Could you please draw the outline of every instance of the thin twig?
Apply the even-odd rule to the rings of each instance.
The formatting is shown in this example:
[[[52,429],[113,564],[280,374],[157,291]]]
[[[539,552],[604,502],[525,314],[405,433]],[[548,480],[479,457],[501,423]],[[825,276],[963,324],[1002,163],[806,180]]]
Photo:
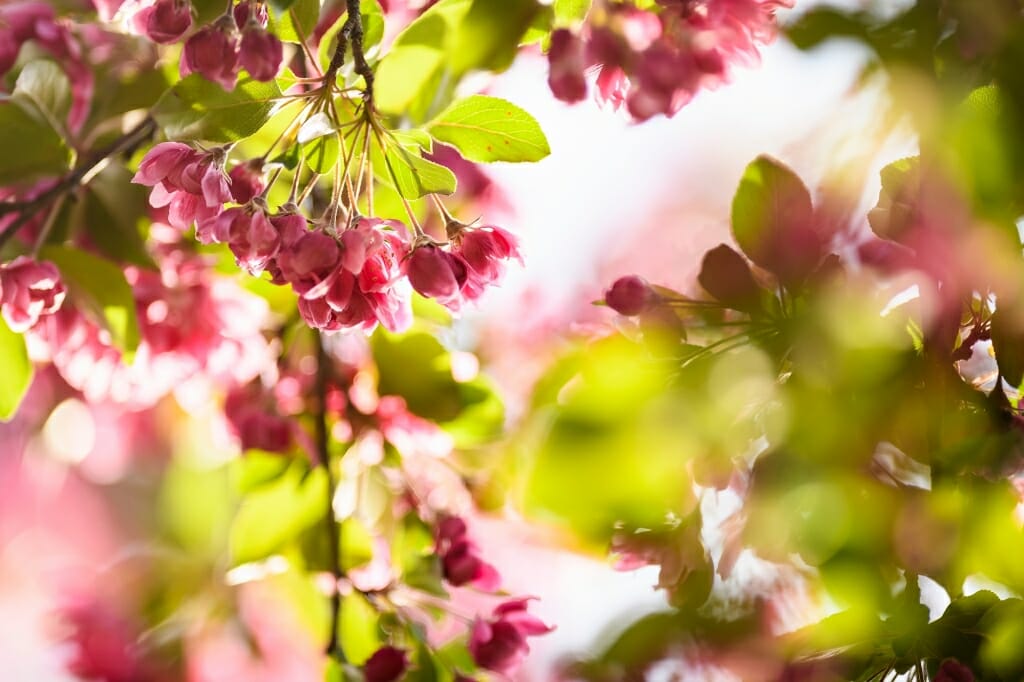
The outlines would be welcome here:
[[[22,213],[0,235],[0,249],[44,207],[56,198],[68,193],[88,181],[92,172],[111,157],[134,148],[156,130],[156,121],[148,115],[142,122],[108,145],[88,155],[86,159],[57,183],[31,200],[0,204],[0,214],[16,211]]]
[[[335,586],[330,595],[331,608],[329,637],[325,652],[344,662],[345,658],[338,639],[338,630],[341,613],[341,595],[339,589],[340,582],[344,577],[340,556],[341,538],[341,529],[335,518],[333,503],[336,485],[331,467],[329,449],[329,435],[327,427],[327,381],[330,368],[330,362],[324,347],[322,335],[318,330],[314,335],[316,362],[315,390],[316,394],[315,433],[317,460],[325,471],[327,482],[326,514],[325,521],[328,543],[328,555]]]
[[[354,71],[363,78],[365,85],[363,92],[365,101],[371,101],[373,96],[374,74],[365,57],[363,43],[364,35],[361,17],[360,0],[346,0],[347,15],[346,20],[339,33],[337,46],[325,75],[326,83],[332,83],[338,71],[343,64],[348,45],[351,44]]]

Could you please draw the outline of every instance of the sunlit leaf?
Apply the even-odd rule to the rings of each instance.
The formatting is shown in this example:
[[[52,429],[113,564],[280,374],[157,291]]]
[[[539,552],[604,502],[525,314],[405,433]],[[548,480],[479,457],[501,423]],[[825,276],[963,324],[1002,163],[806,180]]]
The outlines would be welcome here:
[[[55,175],[67,170],[71,160],[71,151],[56,130],[46,122],[37,110],[33,116],[31,103],[12,99],[0,100],[0,149],[4,150],[0,163],[0,184],[29,181],[34,177],[48,174]]]
[[[434,138],[457,148],[463,157],[471,161],[483,162],[504,161],[515,162],[536,161],[548,155],[550,151],[547,140],[537,121],[526,111],[508,101],[484,95],[473,95],[456,102],[426,125],[427,129]]]
[[[0,390],[0,421],[10,420],[16,413],[31,383],[33,375],[33,366],[28,356],[23,335],[11,331],[4,320],[0,317],[0,373],[4,378]]]
[[[204,140],[214,142],[230,142],[255,134],[270,118],[282,93],[275,82],[260,82],[249,79],[242,79],[231,92],[223,90],[220,85],[207,80],[199,74],[192,74],[167,91],[157,103],[153,111],[154,117],[165,132],[168,138],[183,140]]]

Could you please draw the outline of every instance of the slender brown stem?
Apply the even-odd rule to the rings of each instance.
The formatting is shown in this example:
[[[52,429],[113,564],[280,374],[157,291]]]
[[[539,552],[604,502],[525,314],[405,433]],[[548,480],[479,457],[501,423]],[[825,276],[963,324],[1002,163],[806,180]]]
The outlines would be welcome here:
[[[365,57],[363,44],[364,34],[361,18],[360,0],[346,0],[347,17],[338,37],[338,43],[325,76],[326,82],[331,83],[344,62],[345,55],[349,44],[351,45],[354,71],[363,78],[365,85],[363,93],[365,101],[371,101],[373,96],[374,74]]]
[[[12,212],[20,212],[19,216],[0,234],[0,249],[26,224],[41,210],[55,199],[68,193],[85,183],[91,178],[91,174],[111,157],[132,149],[155,132],[157,124],[153,118],[147,116],[142,122],[108,145],[90,154],[62,179],[53,186],[31,200],[0,204],[0,215]]]
[[[328,555],[335,586],[330,595],[330,627],[326,653],[344,662],[345,658],[338,639],[338,630],[341,613],[341,596],[338,583],[344,578],[340,555],[341,541],[341,528],[336,520],[333,506],[336,484],[331,466],[329,448],[329,434],[327,426],[327,386],[330,369],[330,361],[324,347],[322,334],[318,331],[314,335],[314,339],[317,363],[315,381],[316,402],[315,429],[316,453],[319,464],[324,468],[327,480],[327,490],[325,523],[328,543]]]

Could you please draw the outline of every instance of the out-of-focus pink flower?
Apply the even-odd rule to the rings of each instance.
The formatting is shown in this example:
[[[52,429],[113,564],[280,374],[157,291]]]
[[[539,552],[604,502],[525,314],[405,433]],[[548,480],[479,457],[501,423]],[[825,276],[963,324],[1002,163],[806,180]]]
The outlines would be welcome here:
[[[254,449],[282,453],[289,450],[293,442],[293,428],[290,420],[273,412],[273,397],[263,392],[258,385],[251,384],[232,390],[227,396],[224,407],[224,413],[243,450]]]
[[[556,98],[569,103],[575,103],[586,98],[587,86],[584,74],[586,66],[583,41],[568,29],[561,28],[552,32],[550,47],[548,54],[549,64],[548,84]]]
[[[180,62],[180,74],[183,78],[193,73],[199,73],[206,79],[220,84],[224,89],[229,91],[234,89],[239,67],[238,42],[233,18],[227,15],[214,24],[203,27],[186,41]]]
[[[250,22],[254,22],[259,28],[265,28],[268,23],[268,11],[265,3],[261,2],[257,3],[250,0],[243,0],[234,6],[233,13],[236,25],[243,28],[247,26]]]
[[[136,642],[140,633],[137,627],[128,619],[101,601],[79,599],[65,605],[60,611],[60,618],[69,628],[66,641],[70,646],[70,655],[65,664],[68,670],[78,678],[110,682],[147,682],[159,679],[137,649]]]
[[[165,44],[176,42],[192,26],[192,19],[190,6],[187,0],[157,0],[154,4],[143,8],[134,15],[133,22],[135,29],[156,43]]]
[[[479,547],[469,540],[467,526],[462,518],[455,516],[446,516],[438,523],[436,551],[441,560],[444,579],[454,586],[472,585],[482,590],[492,592],[499,589],[501,578],[496,568],[479,557]]]
[[[252,380],[263,369],[270,356],[268,344],[262,332],[268,313],[266,302],[225,279],[212,277],[212,264],[172,244],[160,247],[155,255],[161,271],[155,272],[130,266],[124,271],[134,294],[141,338],[132,365],[124,364],[121,351],[113,346],[109,334],[68,305],[43,319],[30,331],[37,358],[51,361],[68,384],[82,391],[87,401],[109,400],[135,408],[148,407],[169,393],[183,388],[188,382],[200,379],[226,388]]]
[[[283,60],[283,47],[281,41],[274,35],[266,31],[254,21],[245,25],[243,32],[239,50],[239,63],[249,74],[252,78],[258,81],[269,81],[275,78]]]
[[[60,278],[60,274],[55,265],[47,261],[38,262],[27,256],[19,256],[9,263],[0,265],[0,311],[10,330],[20,333],[24,332],[36,325],[41,317],[53,314],[59,309],[66,295],[66,290]]]
[[[608,306],[621,315],[632,316],[637,315],[645,310],[658,296],[648,283],[641,277],[634,275],[619,277],[605,293],[605,301]]]
[[[511,674],[529,652],[527,637],[550,633],[554,628],[545,624],[534,616],[527,613],[528,597],[509,601],[499,605],[494,611],[491,619],[485,621],[479,617],[474,621],[471,629],[468,647],[475,662],[481,667],[507,675]]]
[[[399,679],[404,673],[408,666],[406,651],[390,646],[384,646],[373,653],[363,666],[363,675],[366,682],[393,682]]]

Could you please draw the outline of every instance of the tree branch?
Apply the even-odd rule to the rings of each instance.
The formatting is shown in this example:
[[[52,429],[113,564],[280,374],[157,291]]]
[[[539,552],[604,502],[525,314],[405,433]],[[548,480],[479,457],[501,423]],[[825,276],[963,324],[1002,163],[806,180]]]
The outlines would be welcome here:
[[[66,175],[57,183],[39,195],[29,200],[18,202],[0,203],[0,215],[13,212],[22,213],[0,235],[0,249],[45,206],[52,201],[86,183],[93,173],[98,168],[110,158],[118,154],[132,149],[156,131],[156,121],[148,115],[142,122],[108,145],[89,154],[84,161]]]
[[[346,0],[347,12],[346,20],[338,36],[338,43],[325,76],[327,82],[332,82],[337,72],[343,64],[348,45],[351,44],[354,69],[355,73],[361,76],[365,81],[364,96],[365,101],[371,101],[373,96],[374,74],[365,57],[363,43],[364,33],[361,18],[360,0]]]
[[[344,578],[340,555],[341,539],[341,529],[335,518],[333,503],[336,485],[330,463],[329,442],[329,434],[327,426],[327,381],[331,365],[324,347],[322,334],[317,330],[314,335],[316,358],[315,392],[316,396],[315,430],[316,452],[318,463],[324,468],[327,479],[327,493],[325,522],[328,544],[328,555],[335,586],[330,595],[330,627],[326,653],[344,662],[344,653],[338,640],[338,629],[341,612],[341,596],[338,583]]]

